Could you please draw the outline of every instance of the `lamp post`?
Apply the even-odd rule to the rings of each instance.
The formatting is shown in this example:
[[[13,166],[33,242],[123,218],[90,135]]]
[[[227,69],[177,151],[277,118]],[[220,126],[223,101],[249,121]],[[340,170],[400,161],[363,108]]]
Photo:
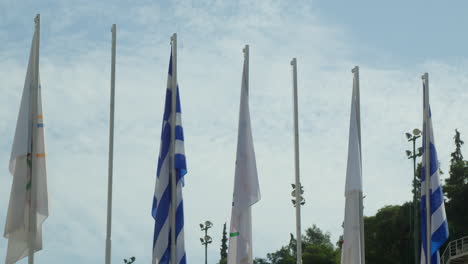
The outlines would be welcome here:
[[[204,224],[200,224],[201,231],[205,231],[205,236],[202,238],[200,238],[201,244],[205,246],[205,264],[207,264],[207,252],[208,244],[212,243],[212,239],[209,235],[208,237],[208,229],[209,229],[214,225],[209,221],[205,221],[205,223]]]
[[[408,141],[413,143],[413,151],[406,150],[406,154],[409,159],[413,159],[413,213],[411,214],[413,219],[413,231],[414,253],[415,259],[414,257],[415,264],[419,264],[419,221],[418,223],[419,218],[417,217],[418,213],[418,201],[416,196],[417,192],[416,187],[417,180],[416,169],[416,158],[422,156],[422,148],[418,148],[416,153],[416,140],[421,137],[421,131],[416,128],[410,133],[405,133],[406,137],[407,137]]]

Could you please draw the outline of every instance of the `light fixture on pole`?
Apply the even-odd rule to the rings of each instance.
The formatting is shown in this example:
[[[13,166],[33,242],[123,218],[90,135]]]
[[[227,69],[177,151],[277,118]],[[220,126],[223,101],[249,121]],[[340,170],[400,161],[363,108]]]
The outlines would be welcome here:
[[[293,190],[291,194],[293,198],[292,201],[293,206],[296,207],[296,186],[295,184],[291,184]],[[300,196],[299,197],[301,206],[305,204],[305,200],[303,196],[302,196],[304,193],[303,187],[301,184],[299,192]]]
[[[205,232],[205,236],[202,238],[200,238],[201,243],[204,247],[205,245],[205,264],[207,264],[207,252],[208,244],[212,243],[212,239],[209,235],[208,237],[208,229],[209,229],[214,225],[209,221],[205,221],[205,222],[203,225],[201,222],[200,227],[202,232],[203,231]]]

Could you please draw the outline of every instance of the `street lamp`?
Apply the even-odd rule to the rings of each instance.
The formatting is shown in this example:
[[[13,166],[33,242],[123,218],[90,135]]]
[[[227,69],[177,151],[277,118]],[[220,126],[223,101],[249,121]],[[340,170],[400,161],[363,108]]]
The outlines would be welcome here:
[[[418,203],[416,195],[417,190],[416,189],[417,178],[416,171],[416,158],[422,156],[422,148],[418,148],[416,152],[416,140],[421,137],[421,131],[416,128],[410,133],[405,133],[406,136],[409,142],[413,142],[413,151],[406,150],[406,154],[409,159],[413,159],[413,213],[411,214],[413,219],[413,238],[414,246],[415,264],[419,264],[419,224],[417,214],[418,216]]]
[[[208,229],[209,229],[214,225],[209,221],[205,221],[205,223],[203,224],[201,223],[200,225],[201,231],[205,231],[205,236],[202,238],[200,238],[201,244],[205,246],[205,264],[207,264],[207,252],[208,244],[212,243],[212,239],[209,235],[208,237]]]

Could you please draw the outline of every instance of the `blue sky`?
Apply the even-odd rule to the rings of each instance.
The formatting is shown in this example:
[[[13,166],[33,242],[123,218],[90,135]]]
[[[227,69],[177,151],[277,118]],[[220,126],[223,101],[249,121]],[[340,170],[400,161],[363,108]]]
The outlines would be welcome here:
[[[315,1],[313,5],[318,14],[317,15],[324,23],[336,25],[343,28],[356,51],[356,59],[366,62],[374,62],[376,56],[369,56],[369,50],[387,58],[393,64],[403,63],[410,64],[420,63],[432,59],[458,61],[468,43],[467,37],[462,34],[468,19],[464,14],[468,4],[463,1],[442,2],[438,1],[354,1]]]
[[[203,255],[198,224],[210,219],[214,224],[212,234],[214,241],[209,250],[210,262],[218,261],[222,224],[229,221],[233,182],[243,46],[250,43],[250,106],[262,200],[253,208],[254,256],[262,257],[286,244],[294,227],[294,211],[290,201],[290,184],[293,180],[292,94],[290,60],[296,56],[298,61],[301,161],[301,175],[307,203],[303,209],[303,228],[314,224],[331,233],[334,242],[340,236],[344,209],[344,189],[352,80],[351,69],[358,64],[361,70],[361,96],[365,214],[372,215],[384,205],[401,203],[410,199],[411,165],[403,152],[410,147],[403,133],[421,126],[422,88],[420,77],[426,70],[430,75],[431,99],[435,138],[443,171],[447,172],[455,127],[466,135],[468,126],[465,122],[468,78],[466,50],[468,38],[463,33],[468,18],[463,13],[468,4],[461,1],[446,3],[434,1],[353,1],[236,1],[214,0],[157,2],[153,1],[18,1],[0,0],[0,135],[0,227],[3,230],[12,179],[7,167],[34,26],[33,20],[36,13],[41,13],[41,73],[45,122],[50,204],[51,215],[44,225],[44,250],[37,254],[37,263],[98,263],[104,260],[107,179],[107,151],[111,24],[116,23],[118,28],[117,45],[116,112],[113,249],[113,263],[120,263],[123,258],[135,255],[139,263],[150,263],[153,223],[150,216],[170,48],[169,37],[176,31],[179,37],[179,76],[188,168],[184,192],[186,245],[189,263],[202,263]],[[7,241],[0,238],[0,259],[5,256]]]

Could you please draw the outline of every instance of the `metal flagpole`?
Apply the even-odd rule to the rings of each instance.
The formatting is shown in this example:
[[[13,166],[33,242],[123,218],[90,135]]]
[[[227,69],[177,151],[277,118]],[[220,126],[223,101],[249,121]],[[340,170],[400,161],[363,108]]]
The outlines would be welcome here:
[[[352,70],[353,75],[354,73],[353,84],[353,88],[355,88],[356,94],[356,116],[358,132],[359,148],[360,160],[361,174],[362,172],[362,155],[361,132],[361,127],[360,104],[360,94],[359,71],[359,67],[355,66]],[[360,228],[360,240],[361,260],[361,264],[365,264],[365,244],[364,227],[363,208],[364,210],[363,201],[363,194],[362,189],[359,193],[359,206]]]
[[[296,263],[298,264],[302,264],[302,256],[301,221],[301,188],[300,177],[299,154],[299,141],[298,118],[298,102],[297,79],[297,61],[294,57],[291,62],[293,73],[293,94],[294,130],[295,164],[295,184],[296,214],[296,233],[297,241],[296,248],[297,246]]]
[[[35,18],[35,39],[36,43],[34,43],[35,47],[34,54],[35,54],[34,61],[34,75],[33,80],[34,84],[31,88],[31,112],[30,110],[32,120],[31,125],[32,125],[31,134],[29,139],[31,148],[30,156],[31,160],[30,177],[30,189],[29,196],[30,194],[29,221],[29,241],[28,264],[34,264],[34,259],[35,247],[36,243],[37,221],[36,209],[37,205],[37,191],[34,172],[36,165],[37,158],[36,155],[35,137],[37,129],[37,113],[39,81],[39,55],[40,33],[40,14],[37,14]]]
[[[431,264],[431,218],[430,195],[430,188],[431,184],[430,173],[430,146],[429,107],[429,80],[428,73],[425,73],[422,77],[423,82],[424,106],[424,142],[425,176],[425,189],[426,201],[425,200],[426,209],[426,263]]]
[[[244,54],[245,68],[246,66],[245,70],[244,74],[245,74],[246,83],[245,84],[247,89],[245,90],[249,91],[249,45],[245,45],[244,49],[243,50]]]
[[[174,33],[171,38],[172,48],[172,63],[171,90],[171,122],[171,127],[170,160],[170,164],[171,168],[170,172],[171,176],[171,209],[170,213],[171,233],[171,263],[175,264],[177,263],[176,256],[177,258],[176,245],[176,223],[177,197],[176,193],[177,189],[177,183],[175,165],[175,132],[177,117],[176,106],[177,100],[177,35],[178,34]]]
[[[112,50],[111,73],[111,87],[110,110],[110,115],[109,138],[109,149],[108,172],[108,193],[107,216],[107,226],[106,243],[106,247],[105,264],[111,264],[111,237],[112,215],[112,196],[113,174],[113,157],[114,135],[114,124],[115,90],[115,74],[116,52],[116,26],[114,23],[111,30],[112,34]]]

